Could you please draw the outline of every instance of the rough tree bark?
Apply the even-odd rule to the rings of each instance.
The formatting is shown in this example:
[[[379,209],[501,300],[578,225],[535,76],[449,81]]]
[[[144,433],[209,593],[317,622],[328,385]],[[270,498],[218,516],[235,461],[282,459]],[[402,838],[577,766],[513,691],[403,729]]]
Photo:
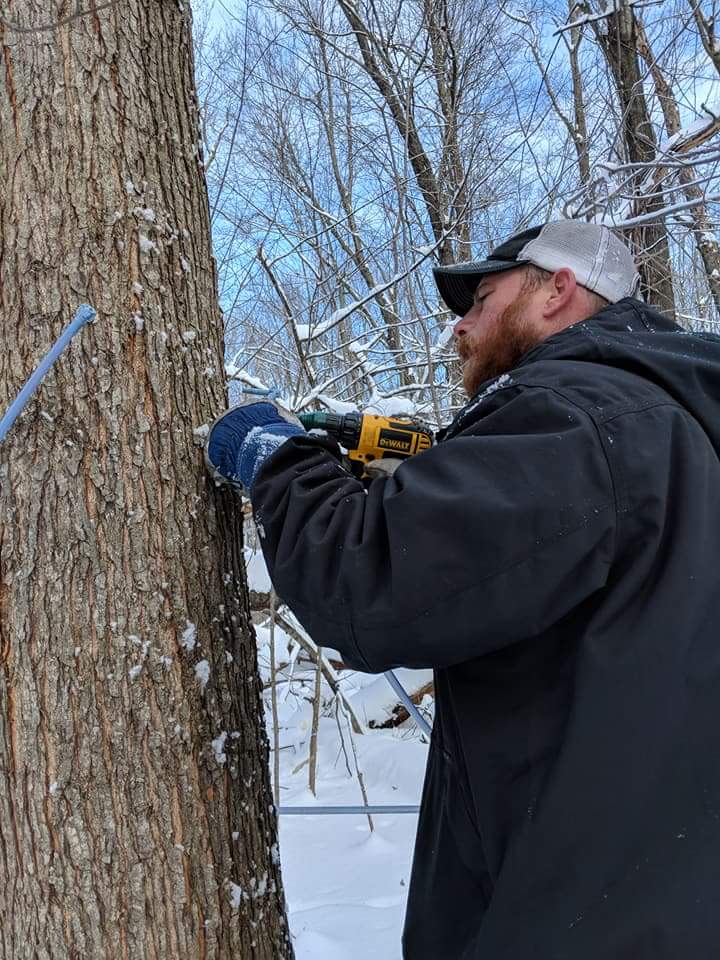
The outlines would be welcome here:
[[[241,504],[207,482],[192,431],[226,404],[222,323],[218,307],[193,79],[190,13],[175,0],[123,0],[78,18],[69,0],[26,0],[0,4],[0,324],[0,409],[6,406],[83,299],[96,305],[99,320],[68,348],[0,451],[0,959],[31,958],[290,958],[252,630],[241,553]],[[26,30],[63,19],[54,29]]]

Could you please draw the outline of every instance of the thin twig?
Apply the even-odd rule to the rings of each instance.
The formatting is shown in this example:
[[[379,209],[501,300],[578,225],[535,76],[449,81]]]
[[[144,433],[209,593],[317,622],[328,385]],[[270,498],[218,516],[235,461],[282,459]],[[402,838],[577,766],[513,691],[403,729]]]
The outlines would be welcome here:
[[[341,701],[337,701],[339,708],[343,713],[348,724],[348,731],[355,767],[356,773],[360,787],[364,805],[368,807],[369,801],[368,796],[364,781],[363,775],[359,765],[356,748],[352,731],[348,718]],[[371,816],[368,812],[367,816],[370,832],[374,832],[374,824]]]
[[[312,723],[310,741],[309,768],[309,787],[314,796],[316,796],[317,752],[318,729],[319,725],[321,694],[322,666],[321,667],[322,655],[321,647],[317,647],[317,653],[315,683],[313,702]]]
[[[279,724],[277,704],[277,690],[275,644],[276,595],[274,589],[270,592],[270,617],[269,636],[270,656],[271,700],[273,735],[273,788],[275,805],[279,807],[280,770],[279,753]]]

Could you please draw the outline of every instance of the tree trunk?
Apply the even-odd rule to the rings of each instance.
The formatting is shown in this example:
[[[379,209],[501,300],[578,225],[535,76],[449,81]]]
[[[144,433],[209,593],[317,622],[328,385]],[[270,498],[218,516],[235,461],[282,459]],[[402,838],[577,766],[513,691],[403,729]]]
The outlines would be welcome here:
[[[720,47],[716,29],[717,25],[716,6],[715,0],[712,5],[710,15],[706,16],[701,9],[699,0],[688,0],[698,29],[698,34],[705,50],[716,70],[720,75]]]
[[[356,38],[366,72],[386,102],[398,131],[407,145],[408,158],[423,199],[435,240],[438,244],[438,259],[441,264],[450,263],[454,260],[451,243],[445,235],[440,187],[432,164],[423,146],[410,104],[412,100],[408,90],[406,100],[408,105],[403,104],[391,79],[392,73],[380,40],[363,21],[354,3],[349,0],[338,0],[338,4],[343,12]]]
[[[621,0],[615,11],[606,17],[607,34],[595,23],[595,33],[609,66],[615,84],[622,113],[622,133],[628,159],[631,163],[653,163],[657,158],[657,144],[644,92],[637,52],[637,23],[633,9],[625,0]],[[665,204],[662,195],[646,198],[641,195],[635,201],[635,215],[658,213],[657,220],[630,230],[645,297],[670,318],[674,318],[675,306],[667,229],[660,213]],[[584,9],[589,12],[589,7],[584,4]]]
[[[571,32],[571,41],[569,45],[568,52],[572,83],[574,112],[574,121],[571,134],[577,155],[580,178],[581,182],[586,189],[589,202],[594,203],[594,189],[592,183],[590,163],[590,141],[587,124],[584,89],[583,84],[583,74],[579,59],[579,48],[584,34],[580,28],[574,28]],[[572,20],[576,14],[577,5],[575,0],[569,0],[568,6],[569,18]]]
[[[223,349],[193,77],[190,14],[174,0],[126,0],[77,17],[66,0],[23,0],[0,26],[0,322],[0,408],[5,408],[83,299],[97,307],[98,317],[63,354],[0,450],[0,958],[263,958],[290,958],[254,646],[243,565],[241,502],[208,482],[192,432],[226,404]],[[63,17],[65,24],[32,32],[26,30]]]
[[[697,203],[687,210],[687,217],[692,223],[692,232],[704,266],[707,283],[717,311],[720,316],[720,246],[714,234],[713,223],[708,211],[703,192],[696,182],[696,174],[690,169],[681,168],[678,172],[678,179],[683,186],[686,199]],[[679,108],[672,86],[666,78],[655,58],[642,22],[637,20],[638,51],[653,78],[656,96],[662,110],[668,135],[672,136],[680,131],[682,127]]]

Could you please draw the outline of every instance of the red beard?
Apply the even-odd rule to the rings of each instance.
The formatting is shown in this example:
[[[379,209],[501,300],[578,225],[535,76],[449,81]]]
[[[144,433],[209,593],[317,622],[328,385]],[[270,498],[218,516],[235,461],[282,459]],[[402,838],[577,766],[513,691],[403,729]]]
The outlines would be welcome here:
[[[460,338],[457,344],[457,351],[463,364],[463,380],[467,396],[472,397],[484,382],[494,378],[512,369],[526,352],[543,339],[525,318],[525,309],[531,294],[521,293],[501,313],[482,330],[480,342],[476,342],[467,335]]]

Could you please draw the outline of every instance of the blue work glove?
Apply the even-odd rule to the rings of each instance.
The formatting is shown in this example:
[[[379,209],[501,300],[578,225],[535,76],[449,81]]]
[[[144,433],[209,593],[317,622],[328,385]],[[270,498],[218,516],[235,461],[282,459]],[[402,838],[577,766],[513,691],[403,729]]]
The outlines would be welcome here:
[[[291,422],[280,414],[276,406],[269,402],[258,402],[233,407],[214,421],[210,428],[205,446],[205,459],[208,470],[216,481],[228,483],[242,491],[248,492],[262,463],[291,436],[306,433],[299,421]]]

